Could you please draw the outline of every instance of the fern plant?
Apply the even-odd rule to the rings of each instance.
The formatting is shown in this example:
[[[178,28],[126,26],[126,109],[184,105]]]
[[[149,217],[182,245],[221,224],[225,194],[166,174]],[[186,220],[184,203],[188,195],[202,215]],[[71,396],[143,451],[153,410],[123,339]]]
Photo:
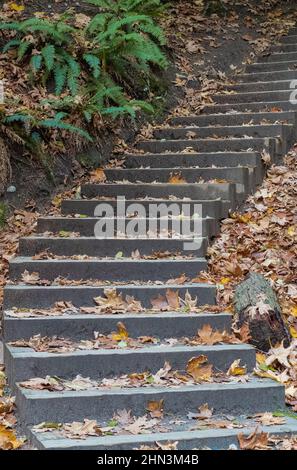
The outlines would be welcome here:
[[[16,49],[16,54],[17,62],[22,63],[28,63],[31,71],[31,78],[36,79],[41,79],[44,85],[51,79],[54,79],[56,94],[61,94],[64,89],[69,89],[74,96],[77,92],[79,87],[79,78],[82,71],[81,62],[90,68],[89,69],[94,78],[98,78],[100,73],[100,63],[98,58],[86,52],[82,52],[81,56],[77,59],[76,50],[78,46],[79,37],[78,30],[69,23],[73,17],[69,14],[65,14],[51,20],[40,18],[31,18],[20,22],[0,23],[0,30],[10,30],[15,32],[15,37],[11,40],[7,42],[3,49],[4,53],[13,48]]]

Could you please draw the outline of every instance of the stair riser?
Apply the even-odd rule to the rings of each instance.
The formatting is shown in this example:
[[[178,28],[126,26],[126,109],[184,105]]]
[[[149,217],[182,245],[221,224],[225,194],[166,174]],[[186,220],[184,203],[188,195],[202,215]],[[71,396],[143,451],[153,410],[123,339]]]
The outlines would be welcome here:
[[[75,340],[88,339],[92,338],[95,330],[103,334],[108,334],[112,331],[116,331],[118,322],[123,321],[131,337],[136,337],[148,335],[156,336],[160,338],[179,337],[186,336],[191,337],[206,324],[211,325],[213,329],[221,331],[230,331],[232,318],[227,314],[184,314],[173,312],[174,313],[130,314],[98,315],[89,315],[85,314],[73,316],[70,315],[51,318],[44,318],[18,319],[6,317],[4,333],[5,341],[14,341],[18,339],[28,339],[35,335],[67,337]]]
[[[297,66],[297,60],[291,60],[293,61],[281,62],[274,62],[260,63],[250,64],[246,66],[246,71],[247,73],[260,72],[267,72],[284,71],[291,70],[295,71]]]
[[[288,62],[297,60],[297,52],[291,51],[293,52],[287,52],[273,53],[263,57],[259,58],[259,62],[263,63],[278,62]]]
[[[272,71],[268,72],[262,71],[241,74],[236,77],[236,82],[257,82],[262,81],[264,82],[284,80],[293,80],[297,79],[297,70],[282,70],[278,71]]]
[[[197,138],[205,138],[215,136],[221,137],[222,136],[232,136],[238,138],[242,137],[246,135],[254,137],[254,138],[273,137],[281,135],[283,131],[283,126],[279,125],[264,125],[254,126],[228,126],[220,128],[216,127],[209,127],[201,128],[197,127],[177,128],[171,128],[156,130],[154,134],[156,139],[185,139],[188,137],[188,133],[195,134]],[[226,96],[232,96],[231,94]]]
[[[99,202],[98,200],[63,200],[61,207],[61,213],[64,215],[69,215],[82,214],[86,216],[94,216],[95,210]],[[205,201],[200,200],[196,201],[190,201],[194,209],[194,204],[201,206],[201,214],[203,218],[208,217],[212,217],[218,219],[222,217],[227,215],[226,210],[223,214],[222,209],[223,209],[222,204],[220,200],[214,201]],[[130,204],[136,204],[140,203],[143,207],[146,212],[146,216],[148,216],[150,211],[150,207],[151,201],[138,200],[126,201],[127,205],[127,210]],[[180,212],[182,212],[182,205],[186,202],[177,200],[173,202],[178,205]],[[167,207],[171,205],[172,201],[161,200],[157,202],[159,203],[166,204]],[[116,205],[116,201],[107,201],[115,211]],[[126,211],[129,213],[129,210]]]
[[[290,87],[292,80],[279,80],[281,81],[258,82],[244,83],[236,85],[230,85],[225,88],[228,90],[232,90],[238,93],[268,92],[275,91],[283,91],[292,92],[292,88]]]
[[[288,111],[279,113],[269,112],[239,113],[226,115],[218,114],[195,116],[183,116],[174,118],[170,121],[172,125],[190,126],[197,126],[201,127],[210,126],[238,126],[246,124],[260,124],[264,120],[273,123],[277,121],[287,121],[295,125],[297,111]]]
[[[217,169],[213,168],[205,169],[181,169],[176,172],[185,179],[187,183],[193,183],[198,182],[201,177],[203,180],[214,179],[223,179],[229,182],[239,183],[244,185],[247,192],[250,190],[249,171],[247,168],[221,168]],[[156,169],[142,169],[106,170],[104,171],[109,182],[113,182],[123,180],[128,180],[133,183],[140,181],[146,183],[153,183],[155,180],[163,183],[167,183],[174,172],[172,169],[167,169],[160,168]]]
[[[209,183],[205,184],[197,184],[193,185],[189,184],[185,185],[181,184],[173,185],[174,184],[142,185],[126,185],[122,184],[112,185],[104,185],[96,184],[82,185],[81,190],[83,196],[90,197],[111,197],[124,196],[128,199],[151,197],[156,199],[161,198],[168,197],[172,195],[180,199],[187,198],[194,200],[203,199],[208,200],[220,198],[227,201],[230,201],[230,206],[234,207],[236,196],[236,189],[235,184],[224,184]]]
[[[228,94],[214,95],[214,101],[217,103],[224,103],[228,104],[235,103],[247,103],[262,102],[285,101],[290,101],[292,92],[292,90],[286,90],[282,91],[261,91],[245,93]]]
[[[272,411],[282,408],[284,401],[284,387],[267,386],[263,388],[249,388],[245,390],[239,384],[231,388],[225,387],[212,390],[200,386],[194,389],[165,389],[161,391],[148,392],[143,389],[139,390],[131,389],[127,392],[94,394],[90,393],[61,394],[49,393],[33,393],[27,394],[28,398],[18,390],[16,401],[23,422],[29,425],[45,422],[63,422],[82,421],[86,419],[110,419],[115,411],[122,409],[131,409],[133,414],[143,415],[148,401],[159,401],[164,398],[165,411],[175,415],[186,410],[196,412],[198,407],[206,403],[217,413],[222,412],[234,415],[251,414]]]
[[[26,270],[30,272],[38,272],[41,279],[53,280],[60,276],[70,279],[77,280],[84,280],[93,279],[115,281],[147,281],[152,280],[167,281],[168,279],[175,278],[184,273],[191,278],[196,277],[199,272],[207,269],[207,261],[202,259],[197,260],[177,261],[164,262],[166,261],[155,261],[151,262],[147,261],[129,262],[123,261],[119,262],[89,261],[83,263],[71,261],[53,261],[49,262],[45,261],[22,261],[12,262],[10,266],[10,278],[15,281],[20,280],[22,273]]]
[[[262,180],[264,175],[264,168],[262,164],[261,158],[259,153],[240,152],[236,153],[223,153],[203,154],[189,154],[185,155],[179,154],[174,155],[162,154],[158,154],[158,158],[154,155],[132,156],[128,156],[125,162],[126,168],[130,168],[142,166],[143,167],[158,168],[160,165],[163,168],[183,168],[199,166],[204,167],[210,166],[225,167],[233,168],[239,166],[248,167],[252,168],[255,176],[255,181],[258,185]]]
[[[246,139],[225,139],[221,140],[217,139],[209,140],[187,140],[165,141],[152,141],[140,142],[137,147],[149,153],[161,153],[167,151],[171,151],[175,152],[182,151],[189,147],[193,148],[197,152],[215,152],[232,151],[234,152],[244,150],[252,149],[256,151],[260,151],[265,147],[266,147],[264,139]]]
[[[92,219],[74,219],[52,218],[54,219],[46,218],[39,218],[37,226],[37,231],[40,233],[49,231],[54,233],[62,231],[80,233],[81,236],[90,237],[95,236],[95,231],[99,234],[96,230],[100,230],[100,221]],[[196,231],[194,236],[211,237],[217,234],[219,229],[218,221],[214,219],[203,219],[200,224],[201,232],[200,236]],[[114,219],[105,219],[106,223],[113,222],[114,230],[115,235],[117,229],[121,232],[122,225],[119,225],[122,221]],[[134,221],[136,224],[136,219],[126,219],[123,222],[126,230],[130,233],[130,231],[134,226]],[[168,230],[175,227],[179,227],[182,231],[182,221],[178,221],[168,220]],[[144,221],[146,229],[145,234],[150,227],[154,227],[152,219],[140,219]],[[157,225],[157,233],[160,233],[160,229],[161,219],[154,219]],[[190,220],[190,228],[193,232],[195,225],[195,220]],[[98,239],[98,246],[101,241],[106,241]],[[151,241],[148,235],[147,242]],[[119,242],[121,242],[121,238],[118,238]],[[135,229],[137,232],[137,227]]]
[[[293,44],[297,44],[297,35],[291,34],[287,36],[281,38],[281,42],[284,44],[288,44],[286,43]]]
[[[184,248],[182,240],[177,240],[151,239],[144,243],[143,240],[135,239],[127,239],[123,240],[111,239],[100,240],[94,239],[81,239],[31,238],[20,239],[19,252],[21,256],[31,256],[48,250],[51,254],[62,256],[85,255],[96,257],[114,257],[121,252],[123,257],[131,257],[131,253],[136,250],[140,251],[141,255],[151,255],[156,252],[164,252],[168,251],[172,253],[182,253]],[[193,250],[187,254],[194,254],[197,256],[201,256],[205,255],[208,245],[207,238],[201,240],[201,248],[198,250]]]
[[[293,44],[287,43],[288,44],[284,44],[278,47],[278,51],[281,52],[288,53],[293,52],[297,52],[297,44]]]
[[[238,449],[238,429],[223,431],[209,429],[206,431],[202,432],[203,436],[198,438],[197,432],[174,432],[163,434],[160,433],[130,437],[124,436],[120,436],[114,439],[110,438],[89,438],[83,441],[51,438],[46,434],[38,433],[31,433],[32,444],[38,449],[43,450],[106,450],[112,451],[127,450],[133,450],[141,448],[141,446],[154,448],[157,442],[165,445],[169,442],[178,442],[178,450],[208,449],[215,450],[228,450],[231,445]],[[274,436],[278,436],[281,440],[292,437],[291,427],[285,426],[270,426],[264,430]],[[242,429],[241,432],[247,437],[253,433],[255,429]]]
[[[252,371],[255,366],[255,350],[247,347],[225,347],[180,348],[177,352],[168,347],[156,352],[143,350],[120,352],[114,351],[94,352],[82,351],[78,353],[56,355],[44,353],[17,353],[6,347],[5,352],[6,373],[10,383],[21,381],[36,377],[55,376],[72,379],[79,375],[98,380],[128,373],[147,371],[155,373],[163,367],[166,361],[170,363],[174,370],[184,370],[187,363],[191,358],[205,355],[213,366],[215,371],[226,371],[234,361],[240,358],[242,363],[246,365],[248,370]]]
[[[291,111],[289,110],[296,111],[297,109],[297,105],[293,104],[288,101],[282,101],[278,102],[268,102],[246,103],[213,105],[205,107],[204,112],[208,114],[219,113],[227,113],[231,111],[240,111],[249,112],[256,111],[260,112],[269,111],[272,109],[276,109],[278,110],[274,113],[277,120],[278,111]]]

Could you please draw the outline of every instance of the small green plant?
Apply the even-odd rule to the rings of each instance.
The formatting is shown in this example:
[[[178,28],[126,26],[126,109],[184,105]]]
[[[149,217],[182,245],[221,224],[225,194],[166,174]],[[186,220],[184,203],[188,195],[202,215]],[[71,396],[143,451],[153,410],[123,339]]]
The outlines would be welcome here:
[[[162,50],[165,40],[163,32],[155,20],[165,9],[160,0],[122,0],[116,1],[94,0],[84,0],[98,9],[92,17],[85,16],[85,22],[79,22],[74,10],[70,10],[61,15],[56,14],[48,17],[38,15],[22,21],[0,21],[0,31],[4,38],[4,54],[25,72],[27,78],[26,87],[32,90],[32,82],[40,91],[40,101],[32,106],[28,106],[27,95],[23,100],[11,93],[11,106],[5,106],[4,111],[0,113],[0,124],[9,135],[43,160],[44,146],[53,146],[57,141],[57,132],[63,144],[66,134],[74,133],[78,140],[91,141],[95,131],[104,119],[114,119],[127,114],[134,118],[138,109],[148,113],[155,112],[151,104],[150,78],[155,85],[154,73],[156,69],[164,69],[167,65],[166,56]],[[139,99],[137,84],[146,90],[141,94],[143,99]]]

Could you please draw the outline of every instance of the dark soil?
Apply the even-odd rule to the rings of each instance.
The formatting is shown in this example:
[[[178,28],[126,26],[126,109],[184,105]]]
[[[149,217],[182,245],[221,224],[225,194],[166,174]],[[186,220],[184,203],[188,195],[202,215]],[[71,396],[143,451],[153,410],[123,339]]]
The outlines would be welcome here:
[[[0,200],[8,204],[11,209],[34,205],[40,212],[46,209],[55,193],[63,191],[72,186],[73,180],[87,174],[88,169],[99,165],[110,158],[115,139],[120,138],[125,140],[128,144],[132,143],[138,130],[146,120],[142,117],[133,123],[124,120],[113,133],[109,128],[105,130],[96,148],[87,148],[78,155],[69,155],[54,158],[53,167],[54,181],[48,178],[39,162],[29,160],[27,156],[23,156],[19,149],[11,149],[13,175],[11,184],[17,188],[15,193],[7,193]],[[234,72],[234,68],[240,65],[252,53],[252,45],[241,37],[247,33],[254,38],[264,37],[255,28],[251,29],[248,25],[251,15],[255,21],[255,14],[251,13],[246,6],[237,6],[232,9],[238,14],[238,26],[233,30],[229,28],[228,33],[222,32],[226,25],[224,19],[220,19],[222,26],[214,29],[206,28],[199,36],[204,38],[202,45],[207,53],[188,53],[184,50],[169,50],[172,65],[162,78],[162,86],[167,87],[167,93],[160,109],[158,121],[162,120],[168,112],[177,105],[177,100],[183,96],[183,88],[175,86],[173,82],[177,75],[185,76],[188,74],[178,69],[175,63],[175,56],[180,55],[191,63],[192,69],[188,75],[199,81],[202,72],[210,78],[216,78],[219,72],[224,72],[229,78]],[[24,0],[26,15],[36,11],[61,12],[73,7],[80,11],[88,11],[90,7],[83,8],[79,2],[60,0],[53,2],[42,0]],[[281,2],[285,10],[296,9],[296,2]],[[197,34],[190,31],[180,33],[187,36],[188,40],[199,38]],[[259,25],[265,18],[265,10],[259,18]],[[260,1],[250,0],[249,5],[258,5]],[[164,95],[162,89],[160,94]],[[193,87],[197,87],[197,82]]]

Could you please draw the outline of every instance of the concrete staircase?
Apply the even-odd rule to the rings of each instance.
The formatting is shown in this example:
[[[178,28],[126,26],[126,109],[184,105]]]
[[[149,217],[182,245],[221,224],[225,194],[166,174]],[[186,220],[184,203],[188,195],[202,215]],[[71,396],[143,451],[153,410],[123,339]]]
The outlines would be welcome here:
[[[165,294],[167,289],[178,290],[182,299],[189,292],[192,298],[198,297],[200,305],[216,305],[216,286],[194,281],[200,272],[207,269],[206,252],[209,240],[219,233],[219,221],[239,206],[261,181],[265,172],[261,156],[264,150],[270,154],[272,162],[278,162],[296,139],[297,105],[290,102],[291,80],[297,79],[297,31],[293,30],[270,55],[247,67],[245,72],[235,78],[237,84],[226,87],[226,93],[214,95],[215,105],[206,106],[203,115],[173,118],[170,126],[155,131],[154,139],[138,142],[137,149],[143,152],[127,155],[124,168],[104,170],[108,181],[98,184],[85,184],[81,189],[81,199],[63,200],[61,217],[43,217],[38,220],[37,235],[20,240],[19,256],[10,263],[11,284],[5,288],[4,315],[5,362],[9,382],[16,396],[20,423],[36,447],[42,449],[129,449],[158,442],[179,441],[178,449],[209,447],[222,449],[237,442],[238,429],[189,429],[187,414],[205,403],[214,410],[215,416],[231,415],[240,421],[252,414],[279,410],[285,407],[284,387],[275,382],[256,378],[252,373],[255,363],[255,350],[246,344],[224,344],[209,346],[169,345],[164,339],[190,337],[206,324],[219,331],[230,331],[232,318],[228,313],[201,313],[177,311],[151,312],[151,299]],[[168,361],[173,369],[184,370],[190,358],[205,355],[217,372],[226,372],[233,361],[238,359],[247,366],[249,381],[207,382],[168,387],[164,386],[101,388],[78,391],[54,391],[25,389],[18,383],[35,377],[56,376],[71,380],[78,375],[96,380],[149,370],[153,375]],[[95,239],[94,228],[99,219],[93,213],[100,202],[116,207],[116,196],[125,196],[129,204],[142,204],[145,212],[142,221],[149,223],[149,205],[155,202],[167,206],[173,203],[182,210],[183,204],[190,204],[193,216],[190,225],[198,218],[200,222],[199,248],[185,251],[184,240],[174,237],[174,222],[170,221],[168,231],[171,237],[161,239],[158,225],[154,238],[119,238]],[[144,414],[149,400],[164,401],[166,430],[137,435],[113,435],[77,440],[63,437],[54,432],[39,433],[31,427],[42,422],[67,422],[97,419],[99,423],[106,423],[117,410],[126,409],[139,416]],[[123,322],[132,338],[148,335],[160,338],[160,345],[147,345],[139,349],[113,349],[81,350],[65,353],[36,352],[29,348],[10,346],[10,342],[35,336],[58,336],[77,341],[91,339],[95,330],[106,335],[115,330],[119,321]],[[133,296],[142,303],[144,311],[127,313],[86,314],[84,309],[94,307],[94,298],[103,295],[107,283],[125,296]],[[39,315],[28,317],[23,314],[30,309],[54,309],[57,302],[71,302],[73,306],[54,316]],[[288,419],[285,425],[262,428],[272,434],[286,435],[297,431],[296,421]],[[42,283],[24,284],[22,273],[38,273]],[[256,424],[248,420],[241,431],[247,435]],[[47,251],[56,256],[38,260],[35,255]],[[168,251],[167,257],[154,259],[152,253]],[[132,220],[127,215],[122,222],[124,229]],[[179,184],[168,182],[173,175],[180,179]],[[181,285],[177,280],[184,274],[187,279]],[[142,258],[130,256],[138,249]],[[66,278],[68,282],[55,282],[58,277]],[[195,205],[202,210],[195,212]]]

